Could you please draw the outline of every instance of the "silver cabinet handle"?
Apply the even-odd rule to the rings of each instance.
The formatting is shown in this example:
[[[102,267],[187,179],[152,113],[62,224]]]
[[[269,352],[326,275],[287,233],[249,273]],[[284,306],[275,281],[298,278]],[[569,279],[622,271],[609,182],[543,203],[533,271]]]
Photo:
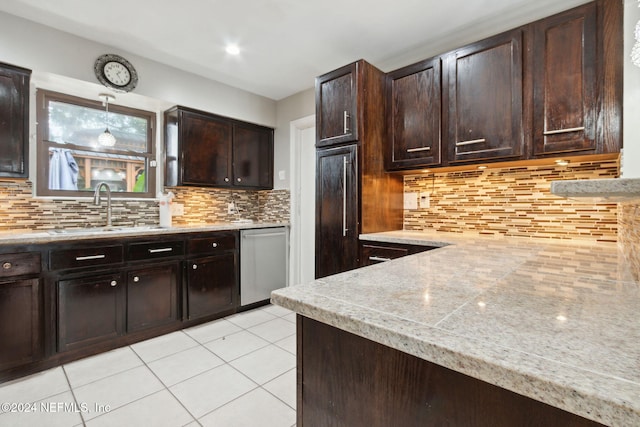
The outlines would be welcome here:
[[[545,131],[542,133],[545,135],[549,135],[567,133],[580,131],[585,130],[585,129],[584,125],[583,127],[578,127],[562,129],[557,130]]]
[[[375,256],[369,256],[369,260],[372,261],[377,261],[384,262],[391,261],[391,258],[387,258]]]
[[[350,117],[349,113],[345,110],[343,113],[343,133],[346,134],[350,132],[350,130],[348,126],[348,121],[350,118]]]
[[[241,182],[243,180],[241,178],[237,178],[237,182]]]
[[[218,243],[214,242],[213,244],[212,242],[212,247],[215,248],[219,247],[218,246]]]
[[[117,286],[117,281],[114,280],[110,282],[110,286],[113,287]]]
[[[137,283],[138,281],[139,283],[140,278],[137,276],[136,275],[133,279],[133,281]]]
[[[224,180],[225,182],[229,182],[229,178],[227,177],[225,177]]]
[[[347,177],[347,158],[346,155],[343,159],[343,237],[346,237],[348,231],[346,221],[347,221],[346,217],[347,213],[346,214],[347,204],[347,181],[346,183]]]
[[[197,264],[193,264],[192,267],[193,270],[196,270],[197,268]]]
[[[2,268],[5,270],[8,270],[12,268],[12,263],[10,262],[5,262],[2,264]]]
[[[77,261],[90,260],[102,259],[106,258],[106,255],[102,254],[98,254],[100,255],[82,256],[78,256],[74,259]]]
[[[458,146],[474,144],[485,142],[487,140],[484,138],[479,138],[481,139],[468,140],[466,141],[456,142],[456,146]]]
[[[160,248],[156,249],[148,249],[148,252],[151,254],[155,253],[170,252],[174,249],[172,248]]]
[[[405,150],[409,153],[424,151],[430,151],[431,149],[431,147],[421,147],[419,148],[413,148]]]

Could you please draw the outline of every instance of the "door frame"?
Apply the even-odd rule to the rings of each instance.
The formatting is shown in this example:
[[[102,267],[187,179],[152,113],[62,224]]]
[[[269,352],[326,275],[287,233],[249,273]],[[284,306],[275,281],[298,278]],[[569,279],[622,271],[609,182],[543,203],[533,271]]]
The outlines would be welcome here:
[[[299,215],[300,215],[301,174],[300,145],[302,141],[302,131],[316,126],[316,121],[315,114],[314,114],[290,122],[290,176],[291,180],[290,185],[291,190],[290,201],[290,221],[291,225],[290,242],[290,258],[289,285],[296,285],[300,283],[301,241],[301,235]]]

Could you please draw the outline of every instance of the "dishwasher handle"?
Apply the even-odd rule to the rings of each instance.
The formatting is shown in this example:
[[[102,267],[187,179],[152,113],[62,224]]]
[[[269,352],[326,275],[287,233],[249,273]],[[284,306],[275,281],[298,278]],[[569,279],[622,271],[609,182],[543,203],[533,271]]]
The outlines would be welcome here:
[[[276,232],[274,233],[252,234],[243,234],[243,238],[247,238],[251,237],[252,238],[265,237],[284,236],[285,234],[285,232]]]

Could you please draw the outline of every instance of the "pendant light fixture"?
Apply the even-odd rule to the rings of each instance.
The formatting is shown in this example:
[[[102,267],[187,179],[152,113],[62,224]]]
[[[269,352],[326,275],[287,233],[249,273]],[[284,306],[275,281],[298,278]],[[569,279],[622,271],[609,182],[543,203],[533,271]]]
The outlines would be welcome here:
[[[108,147],[112,147],[116,144],[116,139],[113,134],[109,130],[109,109],[108,111],[109,101],[116,99],[113,95],[102,93],[98,96],[103,99],[104,99],[103,103],[106,107],[105,112],[105,120],[106,128],[104,132],[98,137],[98,141],[100,145]]]

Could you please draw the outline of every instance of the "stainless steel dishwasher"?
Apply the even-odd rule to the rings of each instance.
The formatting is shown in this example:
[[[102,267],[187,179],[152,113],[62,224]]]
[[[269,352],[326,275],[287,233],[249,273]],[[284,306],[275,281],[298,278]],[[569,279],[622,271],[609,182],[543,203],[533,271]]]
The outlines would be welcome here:
[[[271,291],[288,286],[288,229],[284,227],[241,230],[240,255],[240,295],[241,307],[269,299]]]

